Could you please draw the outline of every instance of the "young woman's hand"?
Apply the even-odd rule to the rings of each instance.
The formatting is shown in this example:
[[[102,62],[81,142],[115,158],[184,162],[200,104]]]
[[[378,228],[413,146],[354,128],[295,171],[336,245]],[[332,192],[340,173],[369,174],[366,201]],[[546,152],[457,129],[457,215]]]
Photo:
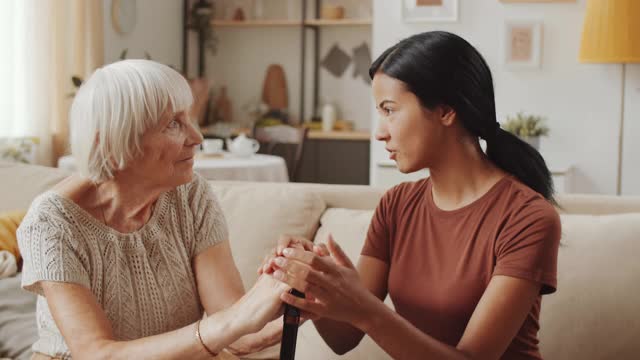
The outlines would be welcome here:
[[[269,274],[273,273],[274,269],[273,260],[279,256],[283,256],[282,251],[286,248],[296,248],[308,251],[312,251],[321,256],[328,256],[329,254],[327,247],[323,244],[315,244],[311,241],[301,236],[282,235],[277,242],[277,246],[270,251],[264,258],[263,262],[257,270],[260,275],[264,273]]]
[[[329,235],[328,250],[331,256],[322,256],[310,251],[297,248],[289,248],[283,249],[283,256],[275,258],[272,262],[276,268],[272,276],[309,296],[305,299],[301,299],[287,293],[283,293],[281,298],[285,302],[314,315],[350,323],[357,327],[369,316],[368,311],[379,300],[364,287],[353,264],[337,243]]]

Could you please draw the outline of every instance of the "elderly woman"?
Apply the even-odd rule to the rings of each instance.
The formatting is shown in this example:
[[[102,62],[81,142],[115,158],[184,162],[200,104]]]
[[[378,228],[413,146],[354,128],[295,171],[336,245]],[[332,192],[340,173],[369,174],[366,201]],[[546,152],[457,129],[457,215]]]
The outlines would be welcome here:
[[[187,359],[209,358],[227,348],[237,354],[261,349],[278,341],[282,330],[278,317],[283,306],[279,296],[289,288],[264,274],[246,294],[231,254],[226,223],[218,202],[204,179],[192,172],[194,152],[203,139],[187,117],[193,99],[189,86],[181,75],[167,66],[147,60],[126,60],[106,66],[96,71],[76,95],[71,112],[71,132],[72,150],[80,171],[35,199],[18,232],[20,249],[24,257],[22,288],[38,294],[37,315],[39,338],[33,346],[34,358]]]

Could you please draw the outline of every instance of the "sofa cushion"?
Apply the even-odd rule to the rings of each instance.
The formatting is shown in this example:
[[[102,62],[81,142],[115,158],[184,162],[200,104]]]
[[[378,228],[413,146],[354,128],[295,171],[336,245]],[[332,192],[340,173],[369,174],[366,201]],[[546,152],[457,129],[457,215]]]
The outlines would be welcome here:
[[[340,245],[355,265],[355,263],[360,255],[373,214],[373,210],[356,210],[350,209],[330,208],[325,211],[320,220],[320,226],[314,238],[314,242],[319,243],[326,243],[330,233],[336,242]]]
[[[588,215],[561,215],[563,235],[558,260],[558,293],[543,298],[540,320],[541,325],[540,338],[543,358],[556,359],[635,359],[640,351],[640,344],[637,340],[637,335],[640,331],[640,318],[638,308],[640,301],[640,262],[638,258],[640,251],[640,213],[598,216]]]
[[[220,203],[227,221],[229,229],[230,242],[235,261],[246,288],[251,287],[257,278],[257,269],[268,252],[275,246],[280,235],[285,234],[296,235],[312,238],[318,226],[320,217],[325,209],[325,204],[318,196],[312,193],[280,186],[266,184],[259,186],[252,185],[242,186],[231,186],[213,185],[212,188]]]
[[[373,210],[361,210],[330,208],[321,216],[320,225],[313,242],[326,242],[330,233],[354,263],[356,263],[360,254],[373,214]],[[319,335],[312,323],[308,322],[300,328],[296,356],[302,359],[319,360],[338,358]],[[359,345],[343,357],[352,360],[364,360],[391,359],[370,337],[365,336]],[[386,303],[393,308],[390,300],[387,296]]]

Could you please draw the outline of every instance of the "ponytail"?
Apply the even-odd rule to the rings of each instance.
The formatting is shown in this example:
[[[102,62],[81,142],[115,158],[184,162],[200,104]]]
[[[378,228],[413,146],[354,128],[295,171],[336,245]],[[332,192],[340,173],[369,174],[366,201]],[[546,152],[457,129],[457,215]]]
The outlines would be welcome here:
[[[551,174],[543,158],[537,150],[527,143],[509,132],[498,127],[494,136],[487,139],[486,153],[489,159],[498,167],[514,176],[523,183],[540,194],[551,203],[555,204],[553,183]]]

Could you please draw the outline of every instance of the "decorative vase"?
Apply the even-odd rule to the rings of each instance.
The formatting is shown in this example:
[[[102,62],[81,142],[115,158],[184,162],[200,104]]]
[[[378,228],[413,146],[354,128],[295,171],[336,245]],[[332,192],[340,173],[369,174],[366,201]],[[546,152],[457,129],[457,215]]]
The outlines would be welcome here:
[[[230,100],[227,95],[226,86],[221,86],[220,94],[217,98],[215,105],[215,109],[219,118],[223,122],[232,122],[232,105]]]
[[[539,151],[540,136],[535,136],[533,137],[521,137],[522,140],[527,143],[535,149]]]
[[[328,103],[323,106],[322,111],[322,130],[326,132],[333,130],[334,125],[336,121],[336,111],[335,107],[331,104]]]

